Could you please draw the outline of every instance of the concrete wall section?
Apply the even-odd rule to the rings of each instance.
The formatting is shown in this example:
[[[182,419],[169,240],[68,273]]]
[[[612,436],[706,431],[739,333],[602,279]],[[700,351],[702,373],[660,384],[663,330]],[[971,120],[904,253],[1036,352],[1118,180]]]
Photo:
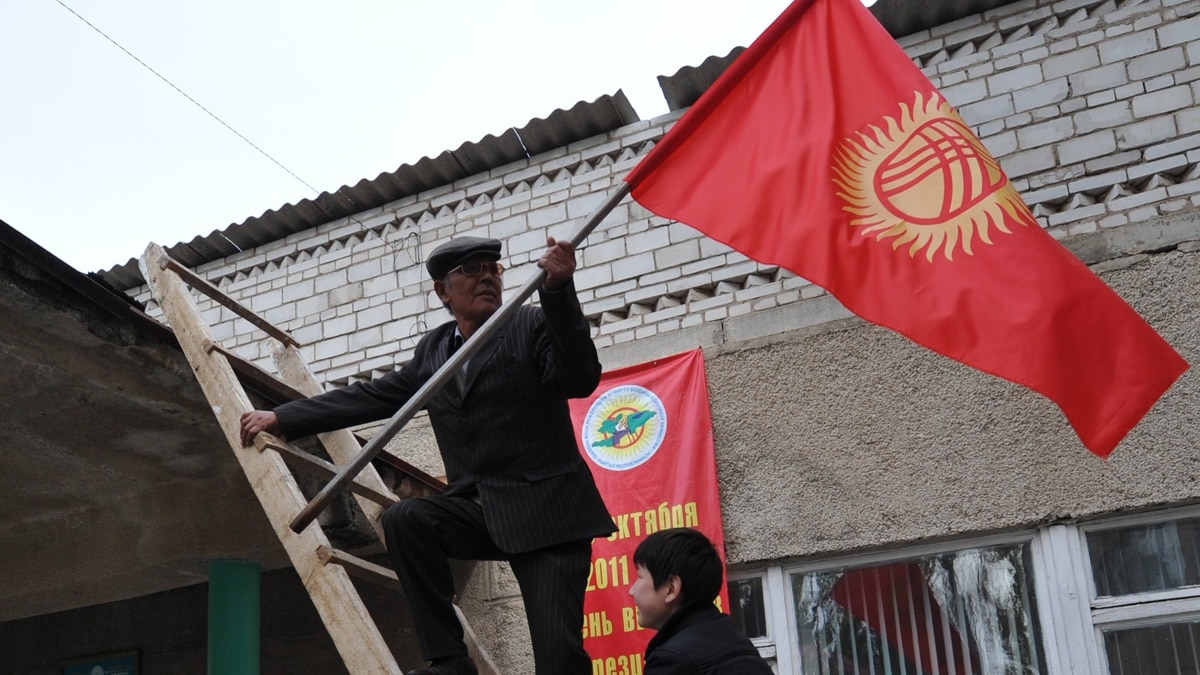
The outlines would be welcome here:
[[[816,336],[790,338],[759,347],[717,350],[706,357],[729,556],[732,562],[797,559],[1013,529],[1200,499],[1200,427],[1196,425],[1200,379],[1194,369],[1184,374],[1106,462],[1088,454],[1053,403],[1019,386],[972,370],[879,327],[864,325]],[[1200,279],[1200,259],[1194,241],[1189,252],[1177,251],[1151,256],[1103,277],[1193,364],[1200,358],[1200,297],[1190,291]]]

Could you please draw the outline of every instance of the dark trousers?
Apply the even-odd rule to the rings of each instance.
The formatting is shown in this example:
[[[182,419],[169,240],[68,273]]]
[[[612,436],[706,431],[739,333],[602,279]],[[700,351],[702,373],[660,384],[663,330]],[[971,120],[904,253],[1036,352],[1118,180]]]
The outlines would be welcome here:
[[[591,555],[591,539],[571,542],[520,554],[509,554],[498,548],[487,531],[481,506],[469,498],[437,496],[401,500],[387,509],[382,517],[389,557],[408,597],[424,659],[467,655],[462,628],[453,610],[454,584],[448,560],[508,560],[521,589],[538,673],[558,675],[591,675],[591,661],[583,647],[582,630],[584,595]]]

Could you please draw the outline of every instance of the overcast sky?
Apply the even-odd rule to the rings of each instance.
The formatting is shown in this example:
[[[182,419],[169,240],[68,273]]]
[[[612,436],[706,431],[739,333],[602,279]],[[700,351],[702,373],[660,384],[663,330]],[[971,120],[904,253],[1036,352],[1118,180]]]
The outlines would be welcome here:
[[[4,0],[0,5],[0,218],[83,272],[105,269],[139,256],[150,240],[168,246],[378,174],[567,108],[623,89],[642,120],[667,112],[656,78],[752,42],[788,4],[786,0],[608,0],[604,1],[302,0]],[[173,84],[300,178],[293,177],[173,88]],[[168,84],[123,51],[122,46],[172,84]],[[70,11],[74,11],[121,46],[116,46]]]

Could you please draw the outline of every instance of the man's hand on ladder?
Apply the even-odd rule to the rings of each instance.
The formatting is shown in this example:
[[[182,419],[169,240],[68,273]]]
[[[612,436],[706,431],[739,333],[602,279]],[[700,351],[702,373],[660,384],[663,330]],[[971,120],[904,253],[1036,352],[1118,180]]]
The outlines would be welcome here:
[[[248,447],[253,445],[255,436],[260,432],[264,431],[276,436],[282,436],[282,432],[276,413],[269,411],[255,410],[241,414],[240,419],[240,436],[243,446]]]

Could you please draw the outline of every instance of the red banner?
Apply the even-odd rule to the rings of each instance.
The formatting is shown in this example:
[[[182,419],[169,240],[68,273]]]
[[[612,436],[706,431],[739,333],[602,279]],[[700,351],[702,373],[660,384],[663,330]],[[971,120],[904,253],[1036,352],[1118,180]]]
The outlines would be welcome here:
[[[658,215],[681,221],[761,262],[780,265],[825,288],[854,313],[961,362],[1031,388],[1057,403],[1089,450],[1106,457],[1186,368],[1188,364],[1134,311],[1079,260],[1042,229],[984,145],[859,0],[798,0],[724,72],[627,177],[635,200]]]
[[[644,648],[655,631],[639,628],[629,588],[637,576],[632,552],[647,535],[667,527],[690,526],[708,535],[725,559],[708,395],[701,349],[606,373],[592,398],[569,401],[580,444],[618,530],[614,535],[593,543],[593,562],[586,593],[583,632],[587,649],[593,661],[593,674],[642,673]],[[723,584],[718,604],[724,611],[728,601],[726,588]]]

